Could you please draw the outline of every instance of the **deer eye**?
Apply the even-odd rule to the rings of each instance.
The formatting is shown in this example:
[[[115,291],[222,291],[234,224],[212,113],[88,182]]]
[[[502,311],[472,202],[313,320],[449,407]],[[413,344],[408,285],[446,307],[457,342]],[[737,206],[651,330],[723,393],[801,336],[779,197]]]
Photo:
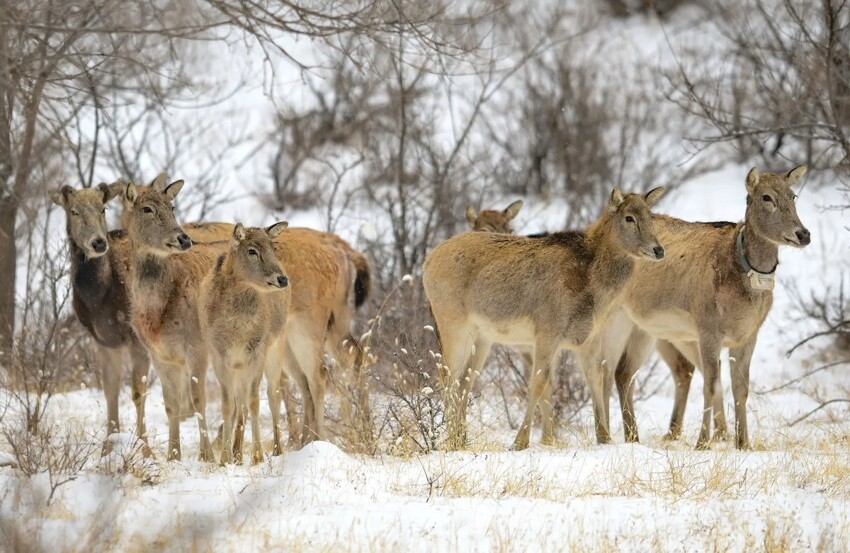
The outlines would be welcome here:
[[[633,223],[635,222],[634,216],[628,215],[625,217],[626,222]]]
[[[151,214],[154,212],[153,208],[149,207],[150,206],[146,206],[142,208],[142,211],[147,214]]]
[[[763,201],[768,202],[773,202],[773,201],[772,197],[766,194],[762,196]]]
[[[248,254],[252,256],[256,256],[258,255],[258,251],[257,250],[253,248],[249,248],[248,250]]]
[[[71,209],[70,212],[71,215],[75,216],[79,216],[79,212],[75,209]]]

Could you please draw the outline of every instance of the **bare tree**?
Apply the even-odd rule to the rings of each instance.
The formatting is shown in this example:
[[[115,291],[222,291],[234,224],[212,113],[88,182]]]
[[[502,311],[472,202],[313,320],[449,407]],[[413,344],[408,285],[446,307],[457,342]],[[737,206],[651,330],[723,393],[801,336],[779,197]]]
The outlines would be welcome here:
[[[712,29],[720,36],[716,56],[693,58],[689,64],[680,63],[679,71],[670,77],[677,93],[673,97],[686,111],[703,118],[712,130],[691,137],[701,144],[727,143],[734,145],[742,157],[761,155],[768,163],[780,159],[799,163],[803,161],[816,168],[838,168],[846,175],[850,165],[850,17],[850,7],[845,0],[748,0],[744,2],[717,2],[707,8]],[[716,64],[725,59],[726,66],[719,71]]]

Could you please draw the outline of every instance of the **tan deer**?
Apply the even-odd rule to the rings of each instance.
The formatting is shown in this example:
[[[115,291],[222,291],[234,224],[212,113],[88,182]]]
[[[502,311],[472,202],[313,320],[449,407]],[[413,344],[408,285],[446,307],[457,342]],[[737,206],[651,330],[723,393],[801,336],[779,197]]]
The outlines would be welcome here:
[[[221,386],[223,426],[221,464],[242,463],[241,439],[234,448],[234,429],[238,413],[243,416],[250,410],[253,448],[251,460],[253,465],[263,461],[259,426],[259,385],[265,372],[270,390],[278,389],[285,352],[284,330],[290,301],[290,286],[274,250],[273,240],[289,225],[285,221],[266,228],[245,228],[238,223],[233,230],[230,251],[221,256],[202,282],[199,301],[201,330],[210,352],[214,369]],[[279,427],[280,401],[271,404],[274,434],[273,453],[280,454],[282,450]]]
[[[617,383],[622,400],[625,426],[635,428],[631,381],[651,348],[653,337],[668,340],[703,370],[704,382],[704,408],[697,449],[709,447],[711,412],[719,385],[719,356],[721,348],[729,347],[735,414],[736,447],[749,448],[746,407],[748,397],[750,364],[759,330],[772,306],[774,278],[780,246],[804,247],[810,243],[810,233],[798,219],[792,187],[799,182],[808,168],[802,164],[785,174],[761,173],[754,167],[746,176],[747,206],[743,223],[693,223],[659,215],[653,217],[655,228],[667,251],[668,260],[662,266],[640,265],[626,286],[623,305],[629,316],[643,332],[634,332],[618,369]],[[691,374],[674,372],[677,382],[676,402],[671,423],[671,434],[681,425]]]
[[[613,190],[607,207],[586,233],[564,232],[536,238],[478,232],[467,232],[451,238],[433,250],[425,260],[423,283],[438,328],[443,354],[449,448],[457,448],[466,445],[466,409],[471,389],[493,343],[534,347],[534,367],[525,417],[514,442],[515,449],[527,448],[533,414],[549,380],[554,355],[565,348],[575,351],[591,389],[597,440],[602,444],[610,441],[606,390],[613,385],[613,367],[603,367],[600,329],[640,259],[657,260],[664,257],[664,250],[656,238],[649,209],[664,193],[661,187],[645,195],[623,194],[617,189]]]

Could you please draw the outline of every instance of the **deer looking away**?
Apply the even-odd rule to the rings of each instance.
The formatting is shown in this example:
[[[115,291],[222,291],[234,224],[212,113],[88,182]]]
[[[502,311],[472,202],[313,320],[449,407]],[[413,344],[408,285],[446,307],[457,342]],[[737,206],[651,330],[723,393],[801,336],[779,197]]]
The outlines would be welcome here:
[[[270,389],[278,389],[285,352],[284,328],[290,301],[290,286],[274,250],[273,240],[289,225],[284,221],[266,228],[245,228],[238,223],[233,230],[230,251],[221,256],[202,282],[199,301],[201,331],[207,342],[215,372],[221,386],[223,427],[221,463],[242,462],[241,428],[234,443],[234,429],[238,413],[243,421],[247,410],[251,412],[252,446],[252,465],[263,460],[259,426],[259,385],[265,372]],[[280,434],[280,400],[270,404],[274,432],[273,455],[282,453]]]
[[[810,234],[800,221],[796,211],[795,195],[791,189],[806,173],[806,165],[801,165],[784,174],[761,173],[754,167],[746,177],[746,213],[743,223],[694,223],[660,215],[653,216],[655,228],[667,251],[668,260],[661,267],[643,263],[626,285],[623,301],[624,308],[637,326],[618,365],[616,378],[627,432],[637,433],[632,400],[632,380],[657,338],[669,341],[694,364],[702,368],[704,379],[704,408],[697,448],[707,448],[710,440],[710,415],[719,387],[719,358],[721,347],[729,348],[735,414],[736,446],[741,449],[749,447],[746,407],[748,397],[750,364],[759,331],[772,305],[774,276],[778,263],[778,247],[785,245],[802,248],[810,243]],[[670,434],[675,436],[680,430],[692,372],[674,371],[677,389]]]
[[[132,363],[132,396],[136,411],[136,431],[138,438],[145,443],[144,450],[148,453],[144,411],[149,360],[147,353],[134,334],[129,322],[130,302],[126,285],[129,273],[129,243],[123,231],[108,232],[104,206],[121,191],[121,186],[101,184],[96,187],[87,189],[75,189],[67,185],[49,192],[50,199],[65,210],[71,269],[70,275],[73,293],[73,307],[76,317],[93,338],[97,349],[107,407],[107,435],[120,432],[118,403],[123,377],[123,359],[125,351],[129,353]],[[111,443],[108,438],[104,444],[104,454],[109,452]]]
[[[516,200],[503,210],[483,210],[479,212],[471,205],[466,208],[466,219],[472,231],[478,231],[511,234],[513,233],[511,223],[518,214],[523,205],[523,200]]]
[[[613,367],[607,369],[602,363],[600,328],[619,297],[635,266],[643,259],[656,261],[664,257],[664,250],[656,238],[649,208],[664,194],[660,187],[644,195],[623,194],[617,189],[613,190],[608,204],[600,217],[586,232],[563,232],[541,237],[521,237],[496,233],[466,232],[451,238],[434,249],[425,260],[423,283],[438,329],[442,347],[445,378],[448,442],[450,448],[464,447],[467,441],[466,411],[471,389],[493,343],[534,347],[534,365],[526,415],[513,444],[516,449],[527,448],[533,414],[550,378],[551,366],[556,354],[565,348],[575,351],[591,389],[597,440],[601,443],[610,442],[606,393],[613,384]]]

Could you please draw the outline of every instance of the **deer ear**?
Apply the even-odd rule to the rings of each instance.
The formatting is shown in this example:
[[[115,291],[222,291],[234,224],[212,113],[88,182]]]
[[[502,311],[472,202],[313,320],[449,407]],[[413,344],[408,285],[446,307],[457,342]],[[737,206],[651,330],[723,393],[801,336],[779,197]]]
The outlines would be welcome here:
[[[98,188],[102,195],[102,202],[105,204],[115,197],[120,191],[120,189],[116,187],[112,187],[102,182],[98,184]]]
[[[66,201],[65,187],[68,185],[66,185],[61,188],[57,189],[52,189],[48,191],[48,195],[51,201],[55,204],[59,206],[64,208]]]
[[[238,247],[241,242],[245,240],[246,236],[245,228],[241,223],[237,223],[234,228],[231,241],[233,248]]]
[[[609,201],[608,207],[611,212],[615,212],[624,201],[624,197],[622,193],[619,189],[615,187],[612,191]]]
[[[473,206],[469,205],[466,209],[465,213],[466,219],[470,227],[474,227],[474,225],[478,217],[478,213]]]
[[[124,190],[124,199],[126,204],[131,206],[135,203],[138,198],[138,191],[136,186],[132,183],[128,183]]]
[[[173,201],[181,190],[184,184],[184,180],[177,180],[168,185],[163,191],[167,198]]]
[[[509,205],[508,207],[503,210],[503,214],[506,216],[509,221],[514,219],[517,215],[523,206],[523,200],[517,200]]]
[[[759,182],[760,178],[760,173],[757,168],[753,167],[748,173],[746,179],[746,188],[749,195],[753,194],[755,188]]]
[[[105,202],[110,200],[116,197],[122,193],[126,188],[126,183],[120,179],[108,185],[110,191],[110,195],[105,201]]]
[[[645,200],[648,206],[651,207],[659,201],[666,191],[664,187],[658,187],[648,192],[645,196]]]
[[[272,239],[277,238],[290,224],[286,221],[281,221],[270,226],[266,228],[266,231]]]
[[[163,172],[160,174],[151,182],[150,187],[156,190],[160,191],[164,191],[167,180],[167,174]]]
[[[786,182],[789,187],[796,185],[802,178],[806,174],[807,170],[807,164],[803,164],[796,167],[787,173],[786,178]]]

